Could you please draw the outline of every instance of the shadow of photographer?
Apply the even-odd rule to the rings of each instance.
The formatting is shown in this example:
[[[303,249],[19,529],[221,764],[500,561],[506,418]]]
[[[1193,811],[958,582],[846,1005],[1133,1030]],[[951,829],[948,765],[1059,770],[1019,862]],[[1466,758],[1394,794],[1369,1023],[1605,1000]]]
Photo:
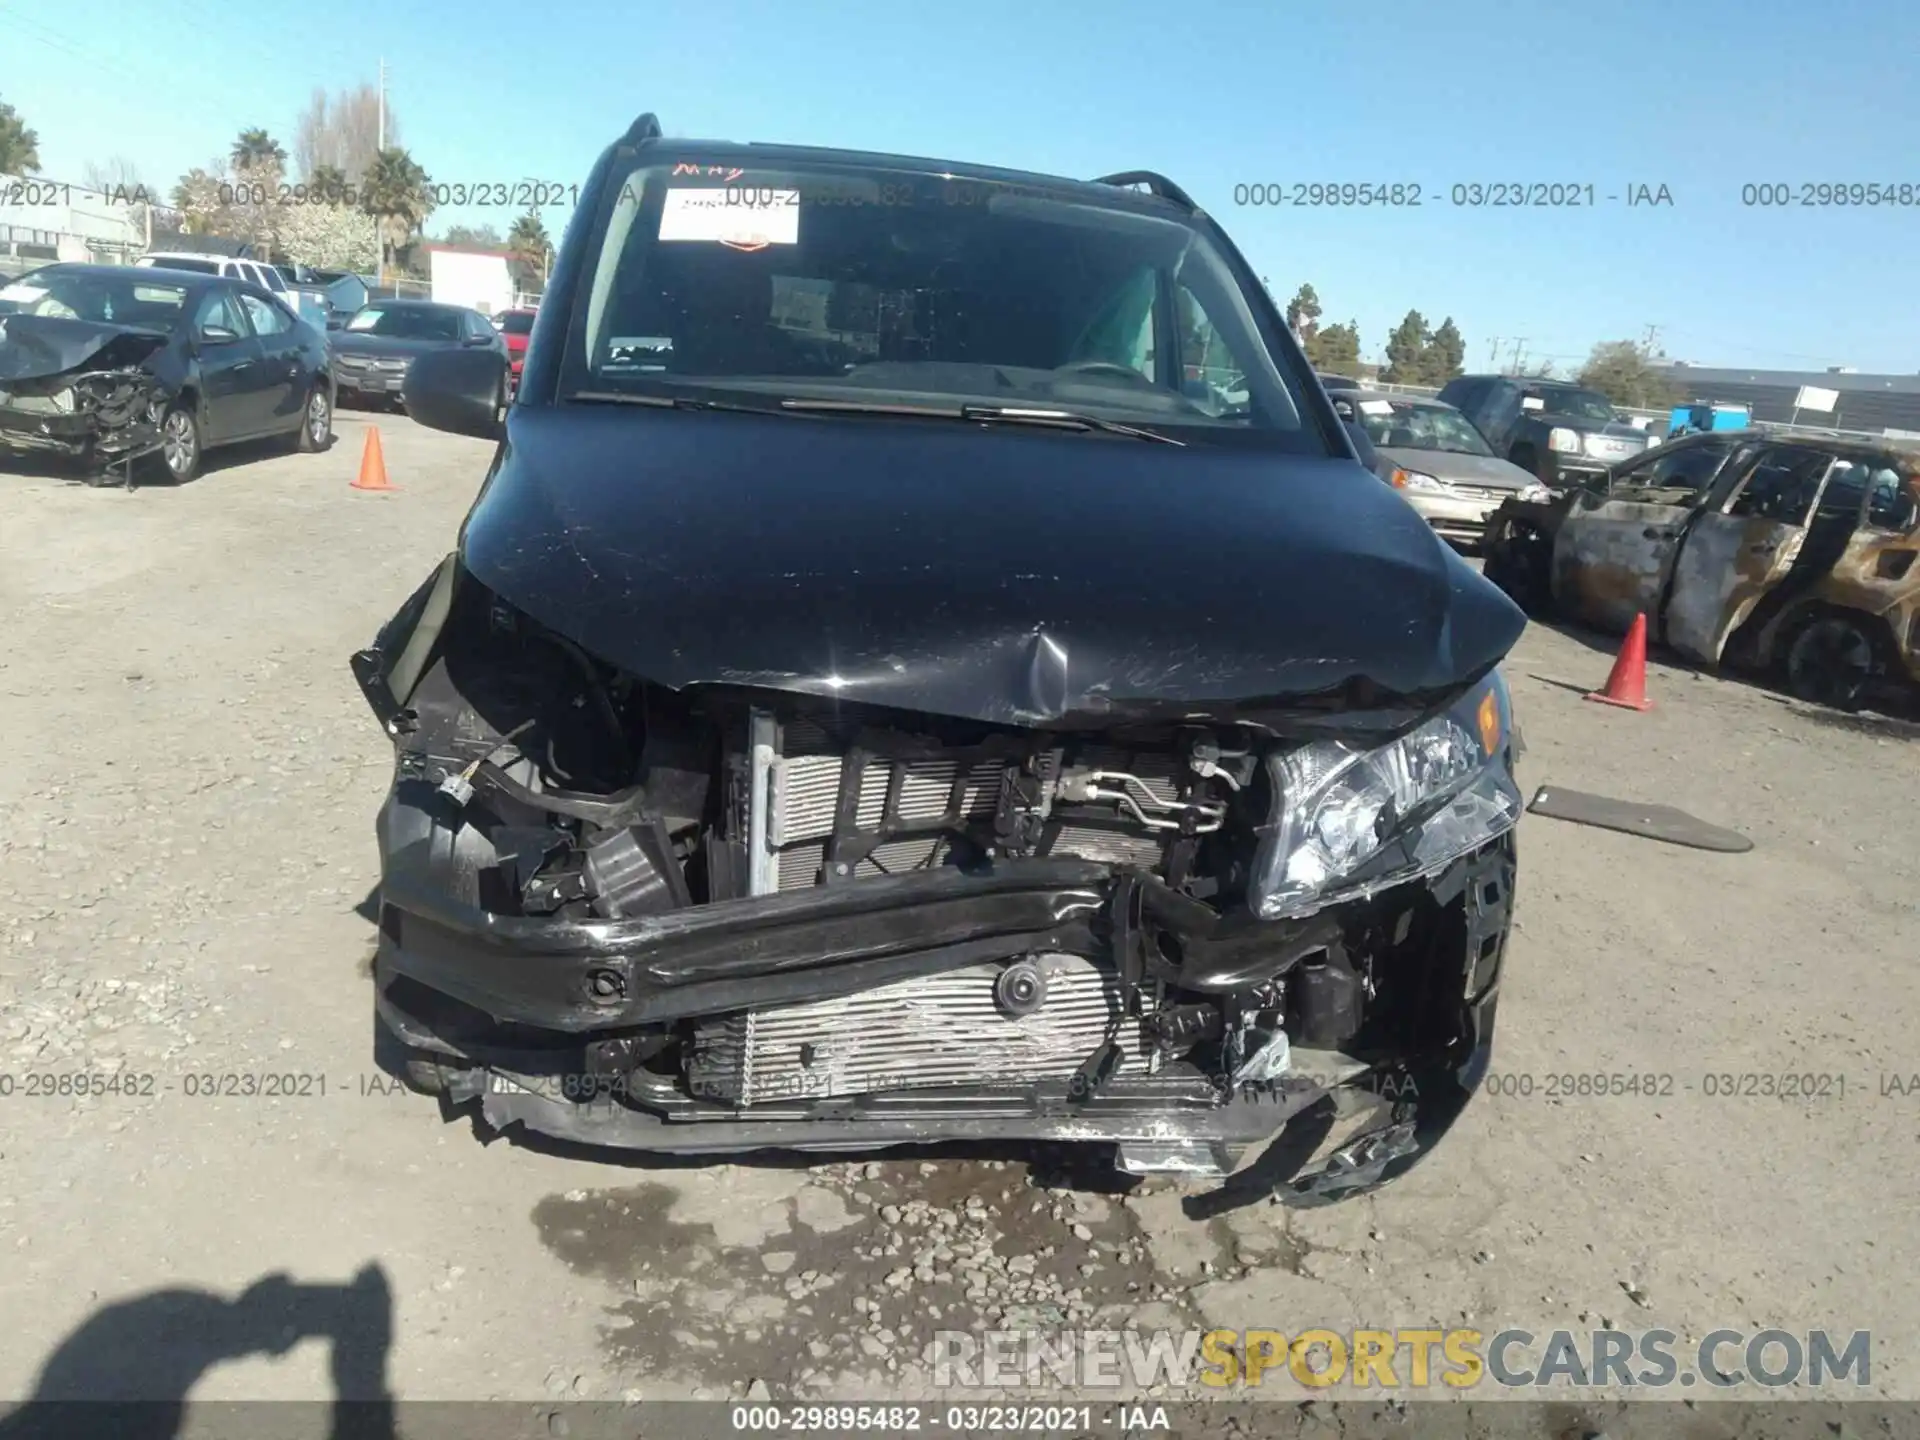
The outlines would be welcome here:
[[[302,1284],[279,1272],[263,1277],[231,1299],[203,1290],[182,1288],[155,1291],[96,1309],[43,1363],[32,1396],[0,1419],[0,1440],[48,1440],[111,1435],[127,1440],[169,1440],[181,1434],[190,1390],[215,1365],[252,1356],[282,1356],[303,1340],[319,1337],[331,1341],[332,1407],[329,1440],[395,1440],[394,1415],[386,1375],[394,1309],[388,1277],[378,1263],[368,1263],[346,1284]],[[235,1406],[256,1411],[244,1429],[263,1436],[258,1406]]]

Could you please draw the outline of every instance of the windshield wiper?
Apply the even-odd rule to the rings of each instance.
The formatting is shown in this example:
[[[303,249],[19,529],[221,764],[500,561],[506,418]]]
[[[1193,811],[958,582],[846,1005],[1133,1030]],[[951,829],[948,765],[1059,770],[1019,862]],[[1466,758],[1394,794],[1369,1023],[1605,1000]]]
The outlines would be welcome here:
[[[763,406],[749,405],[692,396],[661,396],[626,392],[580,391],[567,396],[566,400],[587,403],[635,405],[657,408],[767,415],[779,414],[778,410]]]
[[[1184,446],[1185,442],[1157,432],[1076,412],[1056,409],[985,405],[967,405],[951,408],[827,399],[788,399],[781,402],[784,409],[829,413],[885,415],[956,420],[973,423],[1006,423],[1112,434],[1145,441]]]

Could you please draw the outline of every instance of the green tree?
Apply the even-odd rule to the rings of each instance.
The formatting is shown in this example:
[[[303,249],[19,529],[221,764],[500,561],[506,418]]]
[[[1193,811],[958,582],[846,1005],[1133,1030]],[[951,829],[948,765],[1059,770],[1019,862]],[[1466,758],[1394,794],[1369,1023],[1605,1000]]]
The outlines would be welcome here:
[[[1380,378],[1389,383],[1412,384],[1428,383],[1425,379],[1428,350],[1435,336],[1418,310],[1410,310],[1390,335],[1386,345],[1387,365]]]
[[[446,230],[442,238],[442,243],[491,249],[504,248],[504,240],[492,225],[483,224],[478,226],[462,225],[453,225]]]
[[[1657,358],[1647,346],[1628,340],[1597,343],[1577,376],[1579,383],[1600,392],[1617,405],[1636,408],[1665,409],[1678,401],[1678,389],[1668,372],[1652,363]]]
[[[390,147],[379,152],[363,177],[361,188],[362,209],[379,220],[384,264],[403,260],[421,234],[426,220],[435,207],[429,175],[403,147]]]
[[[1428,349],[1424,369],[1425,383],[1436,386],[1443,386],[1450,380],[1464,373],[1466,348],[1464,340],[1453,319],[1449,315],[1433,333]]]
[[[196,167],[183,175],[173,187],[170,195],[173,209],[180,214],[182,226],[186,233],[198,235],[228,234],[228,207],[223,200],[223,189],[226,185],[224,170]]]
[[[506,246],[511,254],[510,268],[513,272],[516,286],[522,290],[532,290],[543,281],[550,261],[552,244],[538,210],[531,207],[515,220],[507,236]]]
[[[36,132],[28,128],[13,106],[0,101],[0,175],[24,175],[37,173],[40,169]]]
[[[284,172],[287,153],[264,128],[242,130],[232,147],[229,158],[236,169],[253,172],[257,175],[272,173],[276,176]]]
[[[316,195],[325,200],[337,197],[344,199],[350,182],[344,168],[328,164],[315,165],[307,175],[305,182],[310,196]]]
[[[1288,323],[1304,345],[1314,337],[1318,329],[1317,321],[1323,312],[1316,293],[1310,284],[1302,284],[1286,308],[1286,316]]]
[[[1357,378],[1360,366],[1360,339],[1356,321],[1350,320],[1344,324],[1329,326],[1317,332],[1307,349],[1309,359],[1315,370]]]

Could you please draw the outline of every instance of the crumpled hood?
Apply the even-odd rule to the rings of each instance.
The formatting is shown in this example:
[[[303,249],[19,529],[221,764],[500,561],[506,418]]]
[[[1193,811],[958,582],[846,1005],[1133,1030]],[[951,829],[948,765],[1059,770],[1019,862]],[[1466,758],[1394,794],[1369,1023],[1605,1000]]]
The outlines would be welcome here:
[[[671,688],[706,683],[762,687],[1001,723],[1042,724],[1186,715],[1250,720],[1433,699],[1485,673],[1521,635],[1524,614],[1462,561],[1396,493],[1353,462],[928,422],[747,416],[576,405],[514,407],[499,464],[462,528],[464,565],[495,593],[617,666]]]
[[[13,314],[0,315],[0,384],[13,388],[16,382],[46,382],[60,380],[70,372],[126,368],[137,365],[167,344],[167,336],[146,330],[69,318]]]

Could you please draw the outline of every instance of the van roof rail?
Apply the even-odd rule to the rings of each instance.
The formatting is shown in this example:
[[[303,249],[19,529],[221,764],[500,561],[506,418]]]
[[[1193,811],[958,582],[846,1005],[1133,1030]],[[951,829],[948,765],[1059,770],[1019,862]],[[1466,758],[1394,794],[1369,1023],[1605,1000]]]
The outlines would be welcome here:
[[[626,134],[625,139],[628,143],[637,144],[662,138],[662,128],[655,113],[647,112],[638,117],[632,124]]]
[[[1099,177],[1094,183],[1126,187],[1145,186],[1150,193],[1173,202],[1189,210],[1198,210],[1197,205],[1183,189],[1170,179],[1156,172],[1144,170],[1135,170]]]

